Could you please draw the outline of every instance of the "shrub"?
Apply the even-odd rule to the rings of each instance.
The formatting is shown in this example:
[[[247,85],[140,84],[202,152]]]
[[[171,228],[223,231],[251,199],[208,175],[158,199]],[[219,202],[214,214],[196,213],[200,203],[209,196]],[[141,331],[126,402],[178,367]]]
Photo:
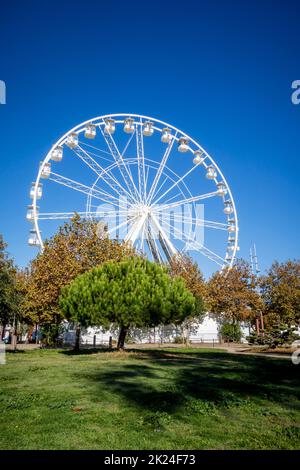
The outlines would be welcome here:
[[[221,327],[220,331],[221,335],[226,342],[240,342],[242,337],[242,334],[240,326],[238,323],[229,323],[225,322]]]
[[[252,333],[247,339],[250,344],[263,345],[267,346],[272,349],[282,346],[287,346],[293,344],[291,343],[300,337],[295,333],[295,328],[291,327],[287,327],[284,325],[279,325],[274,327],[273,327],[268,330],[264,332],[264,335],[255,333]]]

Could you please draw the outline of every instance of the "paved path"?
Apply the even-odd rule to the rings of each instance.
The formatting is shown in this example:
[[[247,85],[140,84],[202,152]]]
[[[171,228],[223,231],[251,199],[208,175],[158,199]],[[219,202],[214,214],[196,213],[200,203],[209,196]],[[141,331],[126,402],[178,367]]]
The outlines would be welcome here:
[[[259,356],[277,358],[283,359],[287,359],[291,360],[291,354],[287,353],[277,353],[267,352],[251,351],[250,348],[246,347],[235,347],[227,346],[229,347],[225,347],[226,351],[230,353],[244,355],[248,355]]]
[[[228,353],[244,355],[261,356],[265,357],[278,358],[291,360],[291,354],[287,353],[279,353],[252,351],[251,346],[238,344],[231,344],[229,345],[225,343],[221,344],[199,343],[190,345],[190,347],[200,349],[221,349],[228,352]],[[176,344],[172,343],[168,344],[163,344],[153,343],[151,344],[127,344],[127,349],[150,349],[179,348],[186,347],[182,344]],[[37,344],[18,344],[17,347],[18,350],[26,350],[39,349],[41,345]],[[6,345],[6,350],[11,350],[11,345]],[[85,347],[83,344],[82,346],[83,350]]]

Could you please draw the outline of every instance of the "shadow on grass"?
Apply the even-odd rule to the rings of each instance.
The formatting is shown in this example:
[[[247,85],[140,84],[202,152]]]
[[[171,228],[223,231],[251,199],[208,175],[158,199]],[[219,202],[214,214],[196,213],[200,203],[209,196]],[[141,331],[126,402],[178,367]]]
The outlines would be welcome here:
[[[224,352],[182,351],[133,349],[127,351],[139,353],[137,359],[143,359],[142,363],[137,365],[136,361],[129,362],[130,358],[122,363],[111,364],[110,369],[89,373],[86,378],[95,382],[100,387],[122,396],[136,407],[153,411],[165,412],[169,414],[174,413],[188,403],[203,402],[211,406],[218,406],[228,408],[232,406],[243,406],[252,403],[259,405],[270,401],[278,403],[291,410],[299,407],[299,391],[300,387],[299,374],[298,368],[285,360],[277,360],[269,358],[259,358],[252,356],[241,356]]]
[[[116,350],[104,347],[103,348],[97,347],[99,348],[82,348],[79,350],[70,349],[60,350],[59,353],[69,356],[88,355],[103,353],[110,353],[116,351]]]
[[[4,351],[9,354],[20,354],[26,352],[25,350],[15,349],[17,350],[7,349]]]

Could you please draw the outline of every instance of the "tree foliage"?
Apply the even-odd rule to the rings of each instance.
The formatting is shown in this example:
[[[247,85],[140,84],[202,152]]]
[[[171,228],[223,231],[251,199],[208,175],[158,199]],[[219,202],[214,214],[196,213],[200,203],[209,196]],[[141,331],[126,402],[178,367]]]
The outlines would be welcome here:
[[[0,235],[0,313],[1,331],[3,336],[5,327],[8,323],[12,323],[14,318],[18,315],[19,311],[19,301],[20,301],[16,286],[16,278],[17,270],[12,260],[10,259],[6,250],[7,246],[3,239],[2,235]]]
[[[207,296],[207,289],[205,281],[202,272],[201,272],[197,263],[193,261],[191,257],[184,255],[178,256],[173,256],[170,261],[169,273],[173,276],[179,276],[183,278],[188,289],[194,296],[197,302],[197,308],[200,314],[208,307]]]
[[[170,277],[166,268],[139,257],[135,257],[121,262],[108,262],[76,278],[71,285],[63,289],[60,301],[60,307],[67,318],[80,323],[84,326],[90,326],[101,325],[109,329],[111,323],[120,327],[118,347],[123,348],[126,335],[130,327],[140,327],[147,326],[152,327],[159,324],[181,323],[185,318],[193,314],[195,310],[195,298],[185,286],[184,280],[179,277]]]
[[[239,323],[235,323],[225,322],[221,325],[220,332],[222,339],[226,342],[235,342],[237,343],[241,341],[242,336],[242,332]]]
[[[208,303],[207,286],[202,273],[199,268],[198,264],[192,260],[192,258],[186,255],[172,256],[170,261],[169,270],[171,276],[180,276],[184,279],[187,289],[194,295],[196,302],[196,307],[193,316],[186,318],[180,327],[181,329],[181,338],[183,342],[188,342],[188,339],[191,333],[197,334],[196,333],[198,326],[203,320],[203,318],[209,307]]]
[[[133,249],[126,244],[106,238],[99,238],[97,231],[97,224],[92,221],[81,219],[77,214],[69,223],[65,223],[53,237],[45,243],[44,250],[31,262],[24,308],[27,319],[33,323],[46,324],[52,324],[59,323],[64,317],[58,305],[61,288],[67,285],[80,274],[109,260],[115,260],[119,261],[134,254]]]
[[[279,324],[277,325],[269,325],[263,334],[257,334],[257,332],[253,332],[247,339],[248,339],[249,344],[254,344],[267,346],[269,348],[273,349],[277,347],[284,346],[290,346],[295,340],[299,340],[299,335],[295,332],[295,328],[287,327],[283,324]]]
[[[224,272],[217,272],[211,278],[208,283],[208,295],[212,314],[217,315],[219,319],[233,322],[244,321],[252,321],[261,310],[263,308],[262,299],[256,290],[257,284],[256,278],[251,274],[251,270],[249,264],[243,260],[239,260],[236,265]]]
[[[284,324],[290,326],[300,324],[300,260],[289,260],[282,263],[275,261],[265,276],[262,276],[260,282],[261,291],[264,302],[264,311],[266,323],[272,326],[280,324]]]

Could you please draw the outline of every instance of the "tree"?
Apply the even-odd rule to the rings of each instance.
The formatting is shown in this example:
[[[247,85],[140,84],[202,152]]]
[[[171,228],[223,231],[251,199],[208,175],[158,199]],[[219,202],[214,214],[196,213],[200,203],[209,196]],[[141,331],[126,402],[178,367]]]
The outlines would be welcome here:
[[[171,276],[178,276],[182,277],[188,290],[194,295],[196,302],[195,314],[193,316],[186,319],[181,326],[181,333],[184,341],[187,341],[190,331],[194,328],[196,331],[197,326],[203,319],[205,313],[208,309],[208,304],[207,287],[202,272],[201,272],[197,263],[193,261],[191,257],[184,255],[176,256],[171,257],[169,268],[169,272]]]
[[[120,328],[118,343],[118,349],[123,349],[128,330],[132,327],[155,326],[159,324],[180,323],[186,318],[194,313],[196,304],[194,296],[188,291],[182,278],[178,277],[170,277],[166,268],[139,257],[135,257],[121,262],[108,262],[76,278],[70,286],[63,288],[60,300],[60,308],[66,317],[85,326],[93,326],[100,325],[108,329],[112,323]]]
[[[299,340],[299,335],[295,332],[296,328],[294,327],[288,327],[284,324],[272,325],[268,324],[266,330],[263,335],[257,334],[257,332],[253,332],[247,339],[248,339],[249,344],[256,344],[266,346],[271,349],[278,347],[285,346],[290,346],[295,340]]]
[[[250,267],[248,263],[242,260],[238,260],[235,266],[222,272],[215,273],[208,282],[208,293],[210,306],[212,314],[217,316],[221,323],[225,321],[233,323],[244,321],[248,321],[252,322],[263,307],[262,299],[256,289],[257,283],[255,276],[252,275]]]
[[[237,343],[241,341],[242,336],[242,332],[239,324],[237,323],[231,323],[225,322],[221,325],[220,332],[220,333],[225,342],[235,342]]]
[[[1,339],[3,338],[5,330],[6,325],[9,323],[15,323],[14,320],[19,310],[19,298],[17,294],[16,285],[16,273],[17,271],[14,265],[13,260],[10,259],[6,251],[7,245],[4,241],[2,235],[0,235],[0,310],[1,332]]]
[[[83,219],[76,215],[69,223],[65,223],[51,239],[45,242],[44,250],[31,262],[24,309],[24,315],[32,324],[37,323],[43,325],[49,331],[58,331],[58,326],[63,319],[63,315],[58,304],[61,288],[67,285],[80,274],[109,260],[114,260],[118,261],[134,254],[134,250],[126,244],[106,238],[100,237],[97,231],[97,226],[95,222]]]
[[[267,326],[275,326],[281,324],[291,326],[300,324],[300,260],[288,260],[282,263],[275,261],[265,276],[262,276],[260,282],[261,292],[265,305],[264,312]]]
[[[183,278],[186,286],[196,299],[199,307],[200,312],[203,312],[205,305],[207,308],[207,290],[205,281],[197,263],[193,261],[191,257],[184,255],[178,256],[173,256],[170,261],[170,265],[169,270],[171,276],[179,276]]]

